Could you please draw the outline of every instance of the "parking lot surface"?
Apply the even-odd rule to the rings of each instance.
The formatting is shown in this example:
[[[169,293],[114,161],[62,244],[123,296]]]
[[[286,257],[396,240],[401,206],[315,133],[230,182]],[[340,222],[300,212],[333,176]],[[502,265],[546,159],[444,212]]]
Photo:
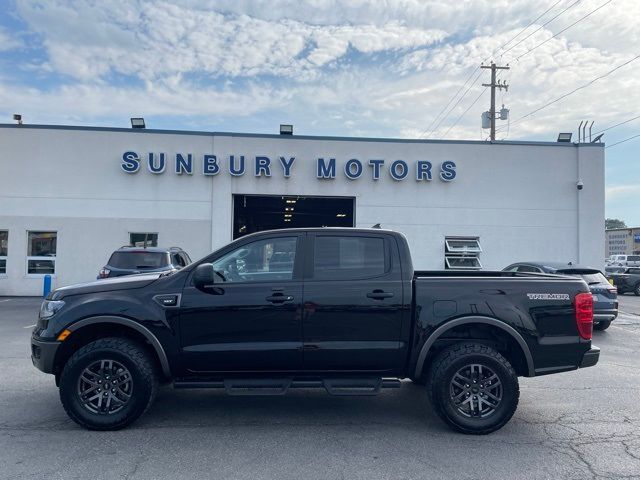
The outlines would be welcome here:
[[[606,332],[594,332],[594,344],[603,349],[598,366],[557,375],[521,379],[521,401],[514,418],[502,430],[487,436],[466,436],[449,431],[430,410],[423,388],[404,381],[401,389],[387,391],[376,397],[332,397],[315,390],[294,391],[283,397],[229,397],[218,391],[182,391],[164,387],[150,411],[130,428],[116,432],[88,432],[67,418],[60,404],[53,377],[35,370],[29,359],[29,338],[40,300],[33,298],[0,298],[0,479],[41,478],[53,479],[120,478],[153,479],[167,478],[282,479],[419,479],[640,479],[640,297],[625,295],[620,298],[620,316]]]

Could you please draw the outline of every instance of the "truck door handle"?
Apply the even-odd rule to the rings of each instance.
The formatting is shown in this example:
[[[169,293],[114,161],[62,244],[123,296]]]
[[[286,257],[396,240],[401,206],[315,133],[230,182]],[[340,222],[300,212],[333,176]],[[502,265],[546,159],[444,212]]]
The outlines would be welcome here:
[[[372,299],[381,300],[386,298],[390,298],[394,296],[394,294],[390,292],[385,292],[381,290],[374,290],[373,292],[367,293],[367,297]]]
[[[267,301],[273,303],[283,303],[293,301],[294,297],[290,295],[284,295],[281,293],[276,293],[276,294],[269,296],[265,297]]]

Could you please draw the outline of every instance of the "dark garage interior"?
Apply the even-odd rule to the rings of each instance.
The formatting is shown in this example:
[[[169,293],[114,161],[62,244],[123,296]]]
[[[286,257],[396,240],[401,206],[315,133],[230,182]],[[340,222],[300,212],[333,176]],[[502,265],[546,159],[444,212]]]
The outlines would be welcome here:
[[[354,209],[355,199],[351,197],[331,197],[255,195],[234,195],[233,202],[234,227],[233,234],[234,239],[238,238],[247,234],[265,230],[287,228],[320,227],[354,227]]]

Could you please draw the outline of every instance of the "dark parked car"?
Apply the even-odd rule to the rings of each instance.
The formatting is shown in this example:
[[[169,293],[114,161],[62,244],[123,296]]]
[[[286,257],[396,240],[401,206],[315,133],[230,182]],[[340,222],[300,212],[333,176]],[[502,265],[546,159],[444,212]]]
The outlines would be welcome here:
[[[596,365],[600,350],[592,345],[593,297],[582,278],[552,275],[478,271],[414,271],[406,238],[400,233],[379,229],[321,228],[278,230],[247,235],[179,271],[110,279],[57,289],[45,299],[30,342],[34,366],[55,376],[64,409],[77,424],[90,429],[113,430],[129,425],[150,407],[160,382],[172,382],[175,388],[220,388],[233,395],[254,394],[282,395],[290,388],[323,388],[331,395],[375,395],[385,388],[400,388],[403,377],[427,386],[430,401],[438,415],[451,427],[465,433],[486,434],[505,426],[518,407],[519,376],[534,377]]]
[[[622,272],[613,272],[608,274],[608,276],[621,294],[628,292],[633,292],[636,296],[640,296],[640,268],[632,267],[624,268]]]
[[[102,279],[143,273],[160,272],[174,270],[178,270],[190,264],[191,260],[187,253],[178,247],[165,248],[155,247],[141,247],[123,246],[112,254],[107,264],[100,270],[97,278]]]
[[[508,266],[503,271],[535,273],[545,273],[567,275],[578,277],[583,279],[588,285],[594,299],[594,329],[599,330],[606,330],[618,314],[618,305],[617,294],[620,289],[612,285],[601,271],[596,269],[574,265],[570,263],[552,262],[519,262]]]
[[[605,266],[605,275],[608,279],[611,273],[624,273],[625,271],[628,267],[612,266]]]

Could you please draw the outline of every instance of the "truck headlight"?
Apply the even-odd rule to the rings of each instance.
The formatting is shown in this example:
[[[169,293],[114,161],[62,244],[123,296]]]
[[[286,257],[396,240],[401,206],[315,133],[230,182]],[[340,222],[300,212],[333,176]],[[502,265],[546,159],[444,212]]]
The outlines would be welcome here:
[[[39,317],[42,319],[47,319],[51,317],[61,309],[65,305],[65,301],[56,301],[44,300],[41,305]]]

